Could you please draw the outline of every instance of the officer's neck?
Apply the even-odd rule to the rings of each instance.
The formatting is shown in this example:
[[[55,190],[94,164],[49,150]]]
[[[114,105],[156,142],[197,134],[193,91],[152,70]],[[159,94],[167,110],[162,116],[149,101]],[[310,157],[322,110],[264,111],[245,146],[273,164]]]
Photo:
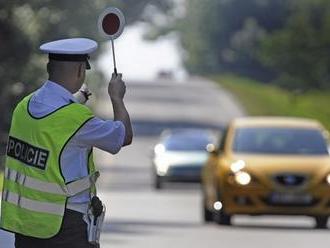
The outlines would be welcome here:
[[[66,89],[72,93],[74,93],[78,90],[76,90],[77,86],[77,82],[74,81],[67,78],[63,78],[59,77],[50,76],[49,79],[51,81],[58,84]]]

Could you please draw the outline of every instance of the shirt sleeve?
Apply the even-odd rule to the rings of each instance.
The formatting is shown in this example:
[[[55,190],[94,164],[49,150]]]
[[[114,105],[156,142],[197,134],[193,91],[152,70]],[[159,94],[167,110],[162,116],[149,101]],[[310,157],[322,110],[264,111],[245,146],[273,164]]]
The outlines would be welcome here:
[[[103,120],[99,118],[94,117],[85,124],[77,133],[74,138],[74,140],[78,146],[87,146],[96,147],[102,150],[109,152],[113,154],[118,153],[123,145],[125,136],[125,128],[122,122],[120,121]]]

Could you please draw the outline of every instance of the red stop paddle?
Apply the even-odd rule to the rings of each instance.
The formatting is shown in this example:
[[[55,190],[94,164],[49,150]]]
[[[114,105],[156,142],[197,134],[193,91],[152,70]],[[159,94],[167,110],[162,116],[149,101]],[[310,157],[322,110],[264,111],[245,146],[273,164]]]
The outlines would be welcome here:
[[[112,49],[113,55],[114,72],[117,76],[117,71],[114,47],[114,39],[118,38],[122,33],[125,25],[125,19],[123,14],[119,9],[112,7],[108,7],[110,8],[105,9],[99,17],[98,22],[98,27],[99,31],[104,38],[111,40]]]

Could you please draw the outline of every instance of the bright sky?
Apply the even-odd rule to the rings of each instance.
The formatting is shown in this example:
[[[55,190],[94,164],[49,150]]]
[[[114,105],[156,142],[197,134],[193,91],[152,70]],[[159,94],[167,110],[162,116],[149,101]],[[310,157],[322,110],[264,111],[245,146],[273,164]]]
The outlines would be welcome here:
[[[126,27],[123,33],[119,38],[115,40],[115,52],[118,72],[123,73],[124,80],[146,80],[150,81],[157,77],[157,73],[162,70],[168,71],[169,70],[174,72],[176,78],[180,79],[184,77],[185,73],[181,62],[179,50],[177,46],[175,37],[170,37],[162,38],[156,41],[147,41],[143,40],[144,27],[142,23],[132,26]],[[107,41],[107,52],[100,58],[98,66],[106,73],[107,77],[111,77],[113,70],[113,61],[110,41]]]

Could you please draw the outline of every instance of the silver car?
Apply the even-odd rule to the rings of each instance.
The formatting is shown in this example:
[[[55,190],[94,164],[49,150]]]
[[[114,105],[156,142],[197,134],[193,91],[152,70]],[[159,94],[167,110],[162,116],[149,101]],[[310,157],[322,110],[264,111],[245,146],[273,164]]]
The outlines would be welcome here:
[[[207,151],[207,146],[213,142],[213,136],[211,131],[202,129],[181,129],[177,130],[164,131],[161,136],[159,143],[155,145],[152,158],[152,164],[154,179],[154,187],[158,189],[162,188],[164,182],[200,182],[201,170],[207,159],[208,154]]]

